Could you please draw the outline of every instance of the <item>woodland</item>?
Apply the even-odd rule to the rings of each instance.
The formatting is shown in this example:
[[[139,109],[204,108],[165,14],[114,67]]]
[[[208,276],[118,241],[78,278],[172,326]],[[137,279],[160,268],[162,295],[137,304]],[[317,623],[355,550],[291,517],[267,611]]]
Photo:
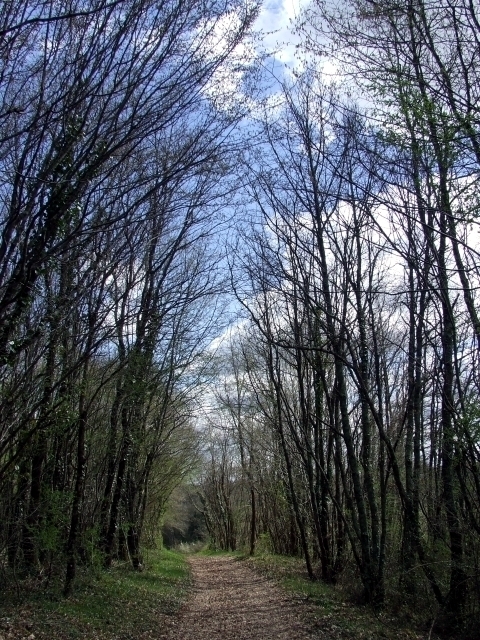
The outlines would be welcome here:
[[[362,602],[381,608],[396,600],[424,610],[446,630],[474,629],[480,620],[480,183],[480,6],[476,0],[311,0],[291,26],[300,61],[295,70],[278,67],[255,25],[262,6],[251,0],[14,0],[0,5],[0,590],[32,580],[60,579],[65,597],[73,593],[79,574],[93,566],[107,569],[121,558],[141,572],[144,548],[161,543],[161,528],[176,503],[184,506],[183,539],[196,540],[205,528],[211,548],[300,556],[310,579],[349,586]]]

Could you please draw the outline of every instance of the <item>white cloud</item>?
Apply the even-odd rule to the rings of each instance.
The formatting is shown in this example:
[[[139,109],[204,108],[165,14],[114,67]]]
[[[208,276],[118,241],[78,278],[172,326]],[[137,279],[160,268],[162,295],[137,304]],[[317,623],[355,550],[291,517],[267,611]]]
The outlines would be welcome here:
[[[305,0],[271,0],[264,3],[256,24],[256,29],[264,34],[262,45],[267,52],[273,52],[276,60],[289,67],[294,67],[298,65],[299,61],[297,45],[300,44],[300,38],[293,33],[294,23],[300,13],[302,6],[306,4]]]

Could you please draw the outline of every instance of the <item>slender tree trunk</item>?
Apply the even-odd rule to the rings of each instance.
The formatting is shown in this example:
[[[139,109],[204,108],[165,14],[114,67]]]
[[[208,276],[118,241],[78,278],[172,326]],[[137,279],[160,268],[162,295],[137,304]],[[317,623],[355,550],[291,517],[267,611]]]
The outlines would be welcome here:
[[[79,400],[78,432],[77,455],[77,463],[76,480],[74,489],[71,518],[69,533],[67,542],[66,553],[67,560],[66,569],[66,574],[64,588],[64,595],[69,596],[72,591],[74,582],[76,575],[76,559],[77,547],[80,531],[81,511],[84,491],[86,471],[86,460],[85,441],[88,415],[85,394],[82,390]],[[86,377],[86,372],[85,370],[84,381]]]

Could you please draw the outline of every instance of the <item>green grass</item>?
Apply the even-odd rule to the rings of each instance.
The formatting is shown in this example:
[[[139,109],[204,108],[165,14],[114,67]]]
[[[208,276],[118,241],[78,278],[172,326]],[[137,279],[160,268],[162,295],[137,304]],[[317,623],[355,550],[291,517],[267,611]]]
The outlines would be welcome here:
[[[50,587],[46,590],[32,589],[27,593],[20,594],[20,604],[11,600],[0,609],[0,636],[3,628],[13,633],[13,637],[26,637],[33,633],[36,639],[78,640],[82,639],[127,640],[156,637],[169,622],[169,618],[178,611],[189,591],[190,577],[185,558],[180,554],[162,549],[149,551],[145,558],[145,570],[137,573],[125,564],[118,564],[109,571],[98,573],[96,578],[84,579],[78,584],[73,595],[67,599],[61,598],[58,588]]]
[[[254,568],[280,584],[301,607],[302,612],[312,627],[320,632],[320,637],[328,637],[332,640],[354,638],[362,640],[390,639],[419,640],[426,637],[424,630],[412,628],[389,614],[388,607],[382,613],[374,612],[371,608],[356,604],[349,593],[339,586],[326,585],[320,581],[312,581],[308,579],[304,563],[301,559],[290,557],[262,554],[247,560]],[[433,633],[432,639],[438,637]]]
[[[247,557],[239,551],[229,551],[213,549],[208,546],[195,553],[199,555],[210,556],[221,556],[242,557]]]
[[[331,610],[333,604],[337,598],[335,590],[320,581],[312,581],[308,579],[303,560],[297,558],[285,556],[279,556],[268,554],[263,554],[249,559],[252,564],[263,573],[269,577],[275,580],[289,593],[294,597],[298,599],[308,601],[319,606],[327,613]]]

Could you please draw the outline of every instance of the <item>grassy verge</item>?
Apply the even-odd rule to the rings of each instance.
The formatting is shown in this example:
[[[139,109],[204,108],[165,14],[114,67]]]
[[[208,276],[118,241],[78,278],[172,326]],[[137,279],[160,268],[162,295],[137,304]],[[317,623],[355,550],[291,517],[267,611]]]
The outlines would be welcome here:
[[[420,640],[428,637],[428,629],[414,629],[412,624],[392,615],[387,608],[378,614],[368,607],[355,604],[346,592],[339,587],[328,586],[321,582],[312,582],[307,577],[303,561],[295,558],[270,555],[265,554],[249,558],[248,562],[256,569],[277,582],[300,604],[308,621],[314,628],[319,638],[328,638],[332,640],[355,638],[361,640],[389,639]],[[432,640],[438,636],[431,634]]]
[[[38,587],[7,596],[0,607],[0,635],[10,638],[72,640],[135,640],[155,638],[169,625],[172,614],[176,613],[186,597],[190,584],[190,576],[184,555],[164,550],[152,550],[145,555],[145,571],[135,572],[125,564],[119,564],[107,572],[99,572],[97,576],[79,583],[73,596],[63,600],[57,587],[51,586],[43,590]]]
[[[228,551],[222,550],[212,549],[208,547],[205,547],[200,550],[201,551],[195,552],[199,555],[211,557],[209,556],[223,556],[236,557],[242,559],[246,558],[245,554],[239,551]]]

